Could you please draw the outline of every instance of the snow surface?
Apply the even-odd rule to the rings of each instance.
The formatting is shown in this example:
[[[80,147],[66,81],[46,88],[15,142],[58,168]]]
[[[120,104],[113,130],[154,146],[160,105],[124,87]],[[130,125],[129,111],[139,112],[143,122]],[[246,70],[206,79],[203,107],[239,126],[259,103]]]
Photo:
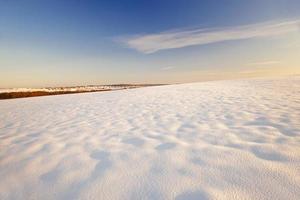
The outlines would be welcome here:
[[[27,98],[0,101],[0,199],[176,199],[288,199],[300,199],[300,77],[222,81],[163,86],[106,92]]]

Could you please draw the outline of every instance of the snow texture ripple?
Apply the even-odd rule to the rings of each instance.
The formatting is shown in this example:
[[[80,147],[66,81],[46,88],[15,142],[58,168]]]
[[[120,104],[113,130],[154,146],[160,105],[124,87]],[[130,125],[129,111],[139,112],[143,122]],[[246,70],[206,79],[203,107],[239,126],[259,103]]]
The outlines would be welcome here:
[[[97,93],[89,93],[7,100],[0,100],[0,199],[175,199],[179,200],[188,199],[268,199],[272,200],[281,199],[297,200],[300,196],[300,77],[295,77],[282,78],[221,81],[163,86]]]

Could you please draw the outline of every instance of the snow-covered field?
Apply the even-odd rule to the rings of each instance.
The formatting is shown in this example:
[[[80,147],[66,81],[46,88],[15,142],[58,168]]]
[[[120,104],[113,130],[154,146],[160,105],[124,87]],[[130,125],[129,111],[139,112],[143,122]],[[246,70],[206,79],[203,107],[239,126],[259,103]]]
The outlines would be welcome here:
[[[58,87],[38,88],[0,88],[0,94],[3,93],[22,92],[35,92],[39,91],[46,92],[74,92],[78,91],[83,92],[95,91],[106,90],[117,90],[131,88],[135,88],[145,86],[150,86],[146,84],[137,85],[133,84],[132,85],[126,84],[121,84],[119,85],[104,85],[88,86],[84,86],[64,87]]]
[[[106,92],[27,98],[0,101],[0,199],[131,199],[262,199],[278,199],[291,200],[300,198],[300,77],[222,81],[163,86]]]

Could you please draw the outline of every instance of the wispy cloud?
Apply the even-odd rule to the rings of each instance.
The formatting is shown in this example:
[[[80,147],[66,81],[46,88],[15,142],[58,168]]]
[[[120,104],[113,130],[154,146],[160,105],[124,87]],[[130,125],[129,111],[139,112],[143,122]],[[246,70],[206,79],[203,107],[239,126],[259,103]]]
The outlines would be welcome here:
[[[153,53],[160,50],[179,48],[195,45],[201,45],[225,41],[234,40],[246,39],[279,35],[299,31],[300,24],[300,20],[289,20],[291,21],[277,22],[272,22],[239,26],[223,28],[219,28],[184,30],[180,30],[165,32],[154,34],[150,34],[142,35],[124,39],[123,41],[128,47],[144,53]]]
[[[271,61],[266,61],[252,62],[247,64],[247,65],[252,66],[263,66],[261,65],[265,66],[270,65],[275,65],[280,63],[280,61],[274,60],[269,60]]]
[[[161,68],[162,71],[166,71],[171,70],[174,68],[170,66],[169,67],[165,67]]]
[[[249,70],[237,72],[240,74],[246,74],[244,75],[249,74],[256,74],[260,73],[269,72],[265,69],[259,69],[255,70]]]

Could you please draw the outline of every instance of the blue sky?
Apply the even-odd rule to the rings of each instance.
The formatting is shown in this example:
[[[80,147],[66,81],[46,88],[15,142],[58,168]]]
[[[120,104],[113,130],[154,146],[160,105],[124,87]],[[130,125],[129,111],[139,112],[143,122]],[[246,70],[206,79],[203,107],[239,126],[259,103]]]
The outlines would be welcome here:
[[[300,0],[223,0],[194,1],[190,0],[112,1],[106,1],[22,0],[0,0],[0,87],[36,87],[66,85],[102,84],[125,83],[177,83],[229,78],[233,78],[287,74],[296,74],[300,72],[299,60],[300,44],[299,24],[300,16]]]

